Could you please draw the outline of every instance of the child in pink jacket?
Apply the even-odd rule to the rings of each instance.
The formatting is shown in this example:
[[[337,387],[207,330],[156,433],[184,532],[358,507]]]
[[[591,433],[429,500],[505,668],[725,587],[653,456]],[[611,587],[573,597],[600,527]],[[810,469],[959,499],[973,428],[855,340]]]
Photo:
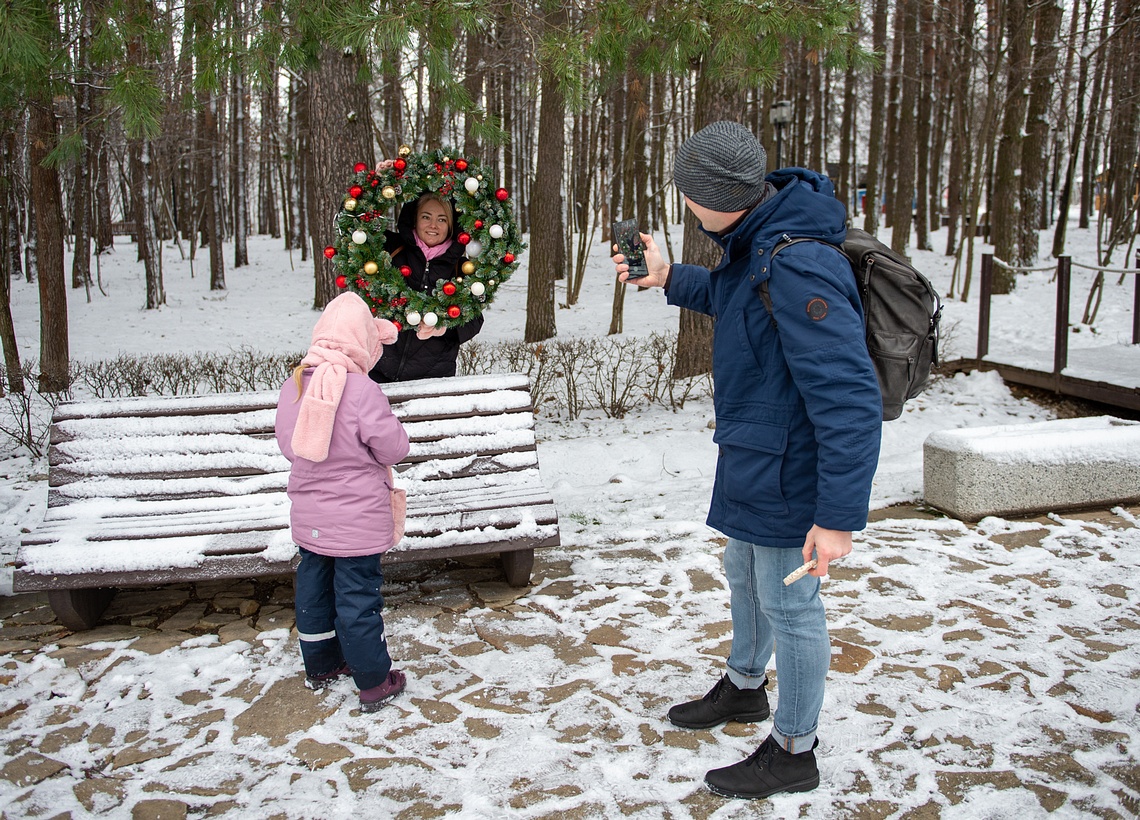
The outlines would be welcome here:
[[[364,301],[354,293],[343,293],[329,303],[314,327],[311,347],[292,377],[282,387],[277,407],[275,430],[278,444],[291,465],[288,489],[292,537],[301,554],[295,582],[296,621],[308,687],[319,690],[344,675],[351,675],[360,692],[360,710],[371,713],[404,690],[405,675],[393,667],[385,640],[380,555],[394,545],[394,518],[391,506],[390,466],[402,460],[409,451],[409,439],[380,386],[366,375],[381,357],[382,345],[394,342],[398,332],[391,322],[374,318]]]

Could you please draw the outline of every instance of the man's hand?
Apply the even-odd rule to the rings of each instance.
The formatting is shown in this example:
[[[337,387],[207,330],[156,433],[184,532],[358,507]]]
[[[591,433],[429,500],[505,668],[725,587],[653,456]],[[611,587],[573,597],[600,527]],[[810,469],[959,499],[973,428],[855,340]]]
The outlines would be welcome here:
[[[815,557],[818,562],[816,568],[810,571],[810,576],[821,577],[827,575],[829,562],[847,555],[852,551],[852,537],[850,532],[826,529],[813,524],[806,537],[802,551],[803,559],[805,563]]]
[[[434,337],[442,336],[446,332],[447,328],[440,326],[430,327],[422,323],[417,326],[416,333],[418,339],[425,340]]]
[[[629,280],[627,275],[629,267],[625,262],[625,256],[618,251],[616,244],[611,247],[615,252],[612,258],[620,281],[641,287],[664,287],[668,277],[669,265],[664,259],[651,234],[641,233],[640,237],[645,248],[644,256],[648,274],[642,277]]]

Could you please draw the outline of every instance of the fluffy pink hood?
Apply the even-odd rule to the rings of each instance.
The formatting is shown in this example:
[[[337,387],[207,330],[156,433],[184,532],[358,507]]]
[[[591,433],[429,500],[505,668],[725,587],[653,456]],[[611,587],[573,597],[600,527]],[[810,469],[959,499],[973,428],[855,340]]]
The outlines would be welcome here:
[[[291,442],[296,455],[316,463],[326,459],[336,413],[344,388],[347,373],[367,374],[381,357],[383,345],[395,342],[398,333],[393,323],[373,317],[364,300],[355,293],[345,292],[329,302],[314,328],[311,345],[300,365],[315,368],[302,398],[300,411]]]

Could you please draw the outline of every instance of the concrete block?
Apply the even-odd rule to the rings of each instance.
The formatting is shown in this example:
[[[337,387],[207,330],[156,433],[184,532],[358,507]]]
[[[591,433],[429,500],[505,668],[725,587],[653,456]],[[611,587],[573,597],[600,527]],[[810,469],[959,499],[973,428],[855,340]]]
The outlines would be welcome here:
[[[963,521],[976,521],[988,515],[1008,516],[1097,507],[1140,500],[1140,422],[1102,416],[999,426],[958,429],[931,433],[924,442],[924,494],[926,503]]]

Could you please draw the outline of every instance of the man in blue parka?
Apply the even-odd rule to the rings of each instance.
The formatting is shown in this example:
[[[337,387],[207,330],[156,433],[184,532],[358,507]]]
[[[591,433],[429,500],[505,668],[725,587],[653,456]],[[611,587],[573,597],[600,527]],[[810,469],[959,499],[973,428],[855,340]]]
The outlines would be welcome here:
[[[706,773],[707,787],[723,796],[753,798],[816,788],[820,779],[813,749],[831,655],[820,585],[830,562],[852,551],[852,532],[865,528],[871,484],[878,460],[882,415],[881,395],[864,338],[861,302],[851,267],[838,247],[846,236],[845,211],[827,178],[802,168],[785,168],[766,175],[766,152],[749,130],[735,122],[716,122],[700,130],[681,145],[674,162],[674,182],[704,230],[725,252],[713,271],[698,266],[666,263],[651,236],[642,233],[648,274],[636,284],[665,287],[669,303],[714,316],[713,371],[718,461],[707,523],[729,537],[723,560],[730,591],[733,637],[726,673],[703,698],[672,707],[668,718],[677,726],[703,730],[729,721],[756,722],[769,717],[765,670],[774,648],[780,693],[770,735],[748,759]],[[785,586],[783,578],[813,558],[818,564],[806,577]],[[802,236],[820,240],[792,244],[771,255],[778,242]],[[620,279],[625,280],[628,267],[620,254],[613,256]]]

